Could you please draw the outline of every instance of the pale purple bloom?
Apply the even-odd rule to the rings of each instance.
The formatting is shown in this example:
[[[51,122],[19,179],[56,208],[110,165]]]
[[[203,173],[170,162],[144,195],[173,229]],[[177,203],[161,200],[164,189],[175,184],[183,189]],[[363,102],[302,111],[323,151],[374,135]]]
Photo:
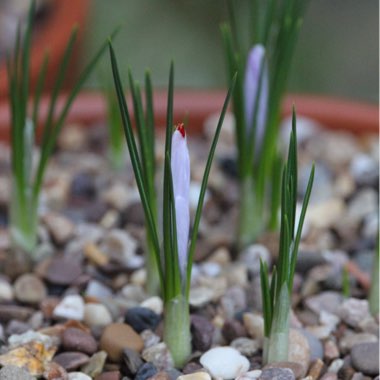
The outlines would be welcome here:
[[[267,113],[268,91],[268,68],[266,59],[264,46],[257,44],[250,50],[247,61],[245,74],[244,87],[244,100],[245,114],[247,129],[247,134],[249,134],[253,125],[253,120],[260,82],[260,74],[262,75],[260,92],[256,121],[256,148],[260,147],[264,136]]]
[[[190,223],[190,204],[189,199],[190,177],[190,161],[185,130],[183,124],[179,124],[172,136],[171,166],[173,185],[173,189],[176,214],[176,223],[179,263],[181,274],[184,275],[186,269],[188,244]]]

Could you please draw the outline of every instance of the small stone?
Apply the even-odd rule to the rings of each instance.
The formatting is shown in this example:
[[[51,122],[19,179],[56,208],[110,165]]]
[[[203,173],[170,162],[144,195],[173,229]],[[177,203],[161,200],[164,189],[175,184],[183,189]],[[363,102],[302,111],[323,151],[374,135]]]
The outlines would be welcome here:
[[[78,295],[68,295],[56,306],[53,312],[53,316],[57,318],[71,319],[80,321],[83,320],[84,314],[84,302],[82,297]]]
[[[295,377],[293,373],[290,369],[286,368],[266,368],[268,369],[263,369],[263,370],[258,380],[271,380],[275,379],[282,380],[295,380]]]
[[[118,371],[108,371],[110,372],[105,372],[97,376],[95,380],[120,380],[121,378],[121,373]]]
[[[34,380],[35,378],[36,377],[32,376],[24,369],[14,365],[5,365],[0,371],[0,379],[5,380]]]
[[[302,333],[294,329],[290,329],[289,334],[289,346],[288,361],[298,363],[302,365],[304,370],[301,376],[305,376],[306,373],[309,366],[310,358],[310,348],[307,340]]]
[[[165,343],[162,342],[150,347],[145,349],[142,353],[142,358],[146,361],[154,364],[158,370],[167,370],[173,367],[174,365],[173,359],[170,352],[167,347]]]
[[[80,352],[64,352],[59,354],[54,357],[53,361],[57,363],[65,369],[65,370],[70,371],[75,370],[84,365],[88,363],[89,359],[87,355]]]
[[[213,377],[216,377],[224,379],[233,379],[243,373],[247,372],[250,366],[248,359],[240,354],[237,350],[231,347],[217,347],[211,349],[205,353],[201,356],[200,361],[201,365],[209,371]]]
[[[89,303],[84,305],[84,321],[87,325],[91,327],[100,326],[105,326],[112,323],[112,317],[110,313],[106,307],[103,304]]]
[[[327,370],[329,372],[333,372],[331,373],[337,374],[338,372],[342,367],[344,363],[343,359],[337,358],[331,363]]]
[[[23,303],[32,304],[37,304],[46,297],[47,293],[46,287],[42,281],[38,277],[33,274],[24,274],[17,278],[14,285],[15,296],[17,300]]]
[[[345,206],[343,201],[339,198],[330,198],[324,201],[313,204],[308,207],[308,211],[307,213],[306,220],[310,225],[321,229],[328,228],[335,224],[342,216],[345,210]]]
[[[48,281],[53,284],[58,285],[63,285],[65,286],[70,285],[82,274],[82,270],[79,264],[73,260],[65,257],[59,257],[52,260],[48,266],[47,270],[44,277]]]
[[[85,353],[91,355],[95,353],[97,348],[97,343],[93,336],[87,333],[80,329],[76,328],[67,328],[64,332],[62,336],[62,342],[63,348],[67,351],[77,351]]]
[[[90,280],[87,285],[86,290],[85,292],[86,296],[98,299],[104,299],[102,298],[112,297],[112,291],[109,287],[98,281],[94,280]]]
[[[352,331],[348,330],[347,330],[344,336],[340,339],[339,343],[339,347],[342,352],[346,353],[351,350],[354,346],[364,343],[375,343],[378,341],[377,336],[367,333],[353,333]]]
[[[150,309],[151,310],[158,315],[161,315],[163,312],[163,302],[161,298],[157,296],[154,296],[147,299],[139,305],[141,306],[141,307]]]
[[[350,166],[350,172],[356,182],[360,185],[370,185],[374,183],[378,183],[379,171],[378,165],[375,161],[370,155],[364,154],[358,154],[353,157]]]
[[[66,370],[57,363],[54,362],[50,362],[45,365],[45,370],[43,376],[44,379],[49,380],[54,380],[67,379],[68,374],[67,374]]]
[[[128,266],[129,262],[135,255],[137,247],[137,242],[127,231],[115,229],[109,232],[103,240],[99,248],[108,256],[110,260],[121,265]]]
[[[352,364],[355,369],[367,375],[374,376],[379,374],[379,345],[377,341],[372,343],[364,343],[355,345],[352,349],[351,354]]]
[[[42,343],[44,348],[51,348],[57,345],[54,337],[38,332],[32,331],[30,330],[22,334],[12,335],[8,338],[8,344],[11,349],[21,346],[27,345],[29,343],[33,343],[37,342]]]
[[[346,218],[354,223],[359,223],[369,214],[373,212],[378,209],[378,193],[375,189],[369,188],[365,188],[360,191],[355,194],[355,195],[350,201],[348,205]]]
[[[136,374],[135,379],[136,380],[146,380],[153,376],[158,372],[155,366],[151,363],[146,363],[141,366]]]
[[[255,339],[261,340],[261,342],[264,338],[264,320],[262,316],[257,314],[249,313],[244,313],[243,316],[243,322],[249,336]]]
[[[366,300],[362,300],[353,298],[349,298],[343,302],[340,306],[338,310],[338,314],[342,320],[352,327],[357,328],[362,320],[370,318],[370,314],[369,310],[368,301]]]
[[[226,319],[233,319],[237,313],[239,313],[247,308],[247,300],[245,288],[238,286],[230,286],[220,300],[220,304],[222,309],[222,312]]]
[[[335,373],[327,372],[329,373],[325,373],[321,378],[321,380],[338,380],[338,378],[336,374]]]
[[[231,320],[226,320],[222,328],[222,334],[225,340],[229,343],[233,340],[237,338],[246,336],[246,331],[244,327],[238,320],[235,319]]]
[[[306,337],[310,350],[310,361],[314,361],[318,359],[322,359],[323,357],[323,346],[320,340],[311,333],[309,331],[302,329],[298,330]]]
[[[259,379],[260,375],[261,377],[262,371],[260,370],[251,370],[253,371],[249,371],[237,377],[236,380],[254,380]]]
[[[103,370],[107,357],[107,353],[104,351],[100,351],[91,356],[88,363],[81,367],[81,371],[86,374],[93,378],[100,374]]]
[[[103,266],[107,264],[108,264],[109,260],[107,256],[94,244],[89,242],[84,245],[83,250],[84,256],[91,262],[98,266]]]
[[[11,320],[8,324],[5,331],[6,335],[9,336],[16,334],[22,334],[26,332],[31,329],[31,326],[27,323],[21,321],[15,320]]]
[[[211,376],[206,372],[195,372],[190,374],[184,375],[182,375],[177,378],[177,380],[211,380]]]
[[[9,302],[13,300],[14,296],[14,292],[12,287],[10,283],[4,280],[0,280],[0,302]]]
[[[324,342],[324,358],[328,361],[334,360],[340,356],[339,350],[335,342],[331,340],[328,340]]]
[[[324,365],[323,361],[321,359],[317,359],[311,366],[307,375],[311,377],[311,380],[317,380],[320,376],[322,372]]]
[[[200,315],[192,314],[191,317],[191,324],[192,344],[195,350],[198,350],[202,352],[206,351],[211,348],[213,336],[214,328],[213,324],[206,318]]]
[[[161,338],[150,330],[144,330],[140,335],[144,342],[144,348],[147,348],[157,344],[160,342]]]
[[[102,195],[102,199],[109,205],[117,210],[122,211],[126,208],[131,198],[129,189],[123,184],[119,183],[115,183],[110,187],[108,187],[106,191]]]
[[[144,343],[141,337],[133,330],[131,326],[121,323],[114,323],[107,326],[104,330],[100,340],[100,345],[101,349],[107,352],[111,361],[118,362],[122,359],[122,353],[125,348],[129,348],[133,349],[139,353],[143,349]]]
[[[260,348],[260,343],[256,340],[250,339],[245,337],[241,337],[233,340],[230,344],[230,346],[236,349],[243,355],[248,357],[252,356],[256,353],[257,353]]]
[[[86,144],[87,138],[86,130],[83,126],[74,124],[70,124],[65,126],[59,135],[57,143],[60,148],[65,151],[78,152],[84,149]]]
[[[30,318],[34,311],[32,308],[14,305],[0,305],[0,322],[7,322],[13,319],[24,321],[25,321]]]
[[[129,376],[134,376],[142,365],[143,365],[143,362],[139,354],[134,350],[127,348],[126,347],[123,351],[122,355],[123,365],[124,372]]]
[[[268,249],[264,246],[260,244],[255,244],[249,246],[242,251],[240,255],[239,260],[243,262],[246,266],[251,275],[256,275],[260,273],[260,260],[267,263],[270,267],[271,259],[270,254]]]
[[[90,378],[87,374],[80,372],[72,372],[68,373],[68,380],[91,380],[91,376]]]
[[[333,314],[337,313],[339,306],[342,302],[343,298],[342,294],[337,292],[331,291],[325,291],[317,295],[309,297],[305,300],[305,303],[308,308],[318,315],[323,311],[326,311]]]
[[[53,239],[58,245],[62,245],[68,242],[70,238],[74,235],[75,227],[73,223],[68,219],[62,215],[57,213],[50,212],[50,213],[44,215],[43,220]]]
[[[305,372],[303,366],[300,364],[295,362],[287,361],[281,361],[279,362],[275,362],[265,365],[264,369],[276,369],[274,368],[283,369],[287,369],[291,370],[294,376],[298,379],[303,377]]]
[[[129,324],[135,331],[139,333],[145,330],[149,329],[154,331],[160,321],[160,316],[155,313],[155,312],[148,308],[142,307],[135,307],[129,309],[126,314],[124,319],[125,323]]]
[[[189,302],[191,306],[196,307],[198,308],[203,306],[210,302],[211,302],[214,297],[214,292],[212,289],[205,287],[194,287],[190,289],[190,291]]]

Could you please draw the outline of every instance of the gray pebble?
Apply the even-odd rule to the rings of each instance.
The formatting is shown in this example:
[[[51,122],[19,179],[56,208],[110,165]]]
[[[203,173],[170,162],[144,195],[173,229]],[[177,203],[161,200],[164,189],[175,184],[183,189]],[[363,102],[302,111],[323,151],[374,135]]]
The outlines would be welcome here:
[[[352,364],[355,369],[365,374],[374,376],[379,374],[379,345],[377,341],[372,343],[364,343],[356,345],[352,348],[351,353]]]

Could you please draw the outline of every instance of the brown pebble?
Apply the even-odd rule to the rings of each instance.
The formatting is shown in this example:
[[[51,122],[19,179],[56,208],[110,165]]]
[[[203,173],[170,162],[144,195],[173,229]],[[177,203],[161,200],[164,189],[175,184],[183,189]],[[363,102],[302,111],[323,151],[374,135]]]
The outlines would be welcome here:
[[[24,321],[25,321],[30,318],[34,311],[32,308],[20,306],[12,305],[0,305],[0,322],[7,322],[13,319]]]
[[[299,363],[295,362],[281,361],[283,362],[276,362],[265,365],[266,366],[262,369],[279,368],[287,368],[291,370],[296,378],[300,378],[304,376],[304,370],[303,366]]]
[[[340,353],[339,354],[339,350],[335,342],[331,340],[328,340],[324,342],[324,357],[327,361],[331,361],[339,357]]]
[[[62,345],[66,351],[77,351],[85,353],[91,355],[95,353],[97,349],[97,343],[93,336],[77,328],[67,328],[64,332],[62,336]]]
[[[105,372],[95,377],[95,380],[120,380],[121,378],[121,373],[118,371],[113,371],[109,372]]]
[[[49,296],[48,297],[41,301],[39,305],[39,307],[43,314],[46,320],[47,319],[52,319],[53,315],[53,312],[55,308],[60,302],[60,297]]]
[[[317,359],[310,367],[308,374],[308,376],[309,376],[314,380],[318,379],[320,376],[324,367],[324,364],[322,360],[321,359]]]
[[[81,267],[77,261],[68,259],[64,257],[58,257],[51,261],[44,276],[45,279],[53,284],[60,285],[71,285],[82,273]]]
[[[114,323],[107,326],[104,330],[100,340],[100,348],[105,351],[106,351],[111,361],[118,362],[122,359],[122,353],[124,348],[130,348],[138,352],[141,352],[144,346],[144,343],[141,337],[133,330],[131,326],[123,323]]]
[[[53,362],[49,363],[45,366],[45,371],[43,375],[45,380],[55,380],[66,379],[68,376],[66,370],[61,366],[57,363]]]
[[[103,266],[109,263],[109,259],[95,244],[91,243],[86,243],[83,248],[83,252],[86,258],[93,263],[98,266]]]
[[[88,363],[89,359],[88,355],[85,354],[80,352],[65,352],[57,355],[53,358],[53,361],[57,363],[61,366],[66,370],[68,371],[72,371]]]

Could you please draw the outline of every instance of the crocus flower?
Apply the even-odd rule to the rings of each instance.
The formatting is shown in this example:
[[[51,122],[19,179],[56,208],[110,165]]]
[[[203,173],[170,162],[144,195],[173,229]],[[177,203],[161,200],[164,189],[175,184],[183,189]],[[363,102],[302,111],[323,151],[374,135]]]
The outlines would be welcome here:
[[[177,125],[176,129],[172,136],[171,166],[176,216],[177,241],[178,247],[179,264],[182,276],[184,276],[187,262],[187,254],[189,234],[190,220],[189,192],[190,184],[190,162],[184,125],[182,123]]]
[[[245,116],[248,136],[253,126],[253,119],[258,95],[259,95],[256,122],[256,148],[259,148],[263,139],[267,114],[268,90],[268,71],[267,62],[265,56],[265,50],[264,46],[257,44],[250,50],[247,61],[245,74],[244,87]],[[259,93],[260,79],[260,75],[262,75],[260,92]]]

